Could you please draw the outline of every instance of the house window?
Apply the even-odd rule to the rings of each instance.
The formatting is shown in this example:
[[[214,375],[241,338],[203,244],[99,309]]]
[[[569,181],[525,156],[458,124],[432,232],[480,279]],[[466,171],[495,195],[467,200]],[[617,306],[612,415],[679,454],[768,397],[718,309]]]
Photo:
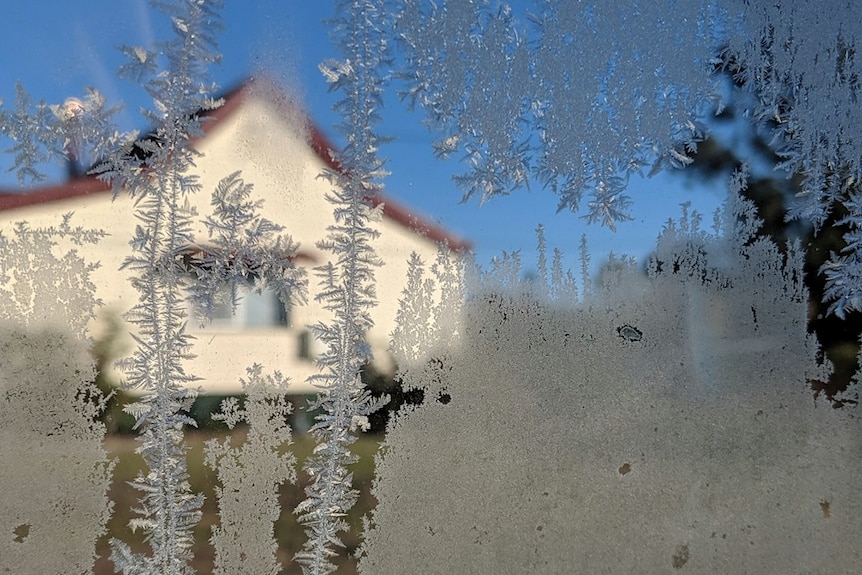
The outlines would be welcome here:
[[[302,359],[309,360],[313,359],[311,350],[312,338],[311,333],[307,330],[303,330],[298,337],[298,357]]]
[[[290,308],[281,299],[275,290],[265,289],[259,292],[253,288],[255,278],[252,274],[245,281],[225,281],[217,294],[211,320],[207,325],[211,327],[231,330],[249,328],[261,328],[290,325]],[[195,267],[210,265],[205,261],[200,259],[202,253],[199,248],[190,247],[181,253],[178,263],[182,269],[194,278],[197,274]],[[194,316],[201,317],[196,309]],[[231,302],[237,301],[235,309]]]
[[[285,326],[289,325],[289,312],[274,290],[264,290],[259,293],[244,289],[238,310],[244,312],[245,320],[245,326],[252,327]]]
[[[250,285],[231,283],[224,286],[217,303],[212,317],[211,326],[217,328],[229,329],[262,328],[279,326],[286,327],[290,325],[290,310],[281,300],[276,291],[269,289],[258,292],[254,291]],[[234,294],[238,300],[235,311],[231,304]]]

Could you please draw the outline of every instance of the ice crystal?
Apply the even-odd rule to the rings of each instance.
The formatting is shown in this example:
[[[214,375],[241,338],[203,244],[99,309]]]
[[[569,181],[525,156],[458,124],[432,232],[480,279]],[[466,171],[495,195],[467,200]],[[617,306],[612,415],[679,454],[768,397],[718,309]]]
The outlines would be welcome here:
[[[119,107],[106,107],[106,99],[96,90],[88,87],[85,99],[69,98],[61,105],[51,105],[41,102],[34,106],[30,97],[22,85],[16,85],[15,111],[0,110],[0,133],[14,142],[13,146],[5,151],[14,155],[13,163],[9,171],[14,171],[20,184],[43,180],[42,164],[51,161],[64,165],[71,165],[74,170],[81,170],[87,163],[129,141],[133,135],[123,134],[115,129],[112,120]]]
[[[809,2],[741,3],[707,0],[693,2],[629,0],[610,4],[539,1],[521,14],[501,3],[401,0],[396,31],[407,56],[404,71],[410,103],[424,108],[430,124],[443,134],[435,149],[444,156],[461,151],[469,172],[456,177],[466,197],[479,196],[482,201],[537,180],[560,196],[560,210],[585,211],[585,219],[612,227],[628,218],[627,176],[646,168],[686,167],[708,130],[707,113],[722,109],[728,94],[715,72],[729,70],[738,84],[756,97],[746,116],[769,135],[787,173],[801,176],[805,185],[789,215],[822,225],[840,203],[849,211],[838,223],[845,226],[846,247],[823,266],[831,312],[840,315],[861,309],[856,287],[862,274],[857,237],[862,223],[859,198],[862,152],[848,126],[859,125],[859,63],[856,57],[861,10],[855,2],[837,1],[825,10]]]
[[[353,505],[356,495],[347,466],[356,459],[348,448],[355,440],[354,432],[366,428],[367,416],[388,399],[374,400],[360,380],[360,369],[373,358],[364,336],[372,324],[370,309],[377,304],[373,269],[381,264],[372,243],[378,234],[374,226],[382,207],[372,208],[371,200],[379,192],[383,163],[376,153],[383,138],[374,131],[382,101],[382,65],[387,57],[385,13],[380,2],[372,0],[343,0],[337,3],[338,17],[333,23],[333,34],[342,47],[344,59],[339,62],[329,62],[322,68],[332,90],[341,90],[345,96],[334,107],[343,117],[342,128],[348,143],[337,157],[341,170],[326,173],[333,186],[328,198],[333,205],[335,222],[318,246],[330,252],[334,260],[316,269],[320,280],[320,289],[316,297],[333,316],[332,320],[314,325],[316,336],[327,345],[327,351],[317,360],[324,372],[314,379],[321,387],[321,393],[310,407],[322,409],[310,431],[319,442],[305,466],[313,481],[306,491],[307,498],[295,509],[299,520],[307,526],[308,541],[296,557],[306,573],[317,575],[332,572],[333,547],[341,546],[338,532],[347,528],[342,518]]]
[[[540,231],[539,275],[525,282],[518,252],[498,257],[490,271],[475,271],[444,248],[433,265],[413,255],[392,346],[405,388],[423,390],[426,404],[392,418],[375,488],[380,504],[369,526],[360,567],[362,572],[662,572],[670,568],[701,572],[854,570],[859,553],[842,543],[858,533],[858,444],[860,419],[811,399],[808,382],[828,379],[830,369],[806,328],[807,304],[800,245],[779,246],[761,238],[754,206],[740,197],[745,169],[733,175],[730,200],[711,235],[701,229],[701,216],[687,207],[665,227],[643,273],[628,257],[612,255],[592,283],[585,237],[579,245],[582,285],[564,268],[562,251],[549,256]],[[725,70],[755,98],[745,115],[770,135],[788,173],[802,176],[805,186],[790,214],[822,227],[837,210],[847,246],[823,266],[831,312],[843,317],[862,308],[860,152],[850,128],[858,122],[858,8],[852,3],[691,1],[536,2],[528,12],[507,3],[401,0],[390,20],[384,0],[340,0],[333,29],[344,54],[320,66],[332,89],[345,95],[336,106],[347,145],[329,173],[334,222],[321,246],[333,260],[317,268],[322,305],[332,316],[313,327],[329,350],[322,356],[315,449],[306,466],[312,481],[296,511],[309,539],[296,559],[307,573],[328,573],[356,493],[352,485],[350,446],[378,404],[362,386],[359,371],[372,358],[365,338],[375,304],[375,204],[384,173],[376,130],[394,37],[402,46],[406,96],[440,132],[436,155],[462,154],[468,172],[458,177],[466,198],[490,199],[536,181],[559,195],[559,208],[612,228],[630,217],[629,176],[644,169],[687,166],[708,128],[702,116],[724,103],[715,72]],[[80,166],[95,160],[94,173],[134,198],[139,220],[125,266],[141,296],[131,313],[139,349],[127,364],[129,384],[145,393],[134,409],[147,468],[133,483],[143,492],[134,526],[142,528],[152,551],[141,555],[114,541],[112,558],[124,574],[188,574],[192,528],[200,517],[201,496],[189,487],[183,433],[195,379],[183,366],[191,351],[184,304],[188,293],[206,316],[224,284],[244,282],[277,289],[283,301],[302,301],[305,279],[292,263],[296,245],[265,217],[237,172],[224,178],[214,191],[209,244],[194,238],[185,196],[200,191],[193,144],[216,101],[205,67],[218,61],[214,38],[220,26],[216,0],[155,0],[175,35],[152,49],[126,46],[120,75],[144,86],[154,103],[144,115],[154,130],[142,138],[117,133],[103,97],[94,91],[56,106],[33,102],[20,86],[13,109],[0,108],[0,134],[11,139],[12,169],[21,182],[41,179],[40,164],[53,159]],[[94,417],[104,404],[88,384],[93,369],[82,353],[93,303],[90,266],[74,251],[100,234],[72,227],[68,219],[50,231],[20,225],[0,239],[4,369],[0,370],[2,460],[16,462],[2,480],[0,562],[14,572],[87,572],[107,511],[104,495],[109,472]],[[221,416],[227,424],[250,423],[246,444],[209,443],[208,462],[219,470],[221,522],[214,531],[219,572],[277,572],[271,533],[277,484],[293,478],[282,376],[254,366],[246,380],[247,403],[225,402]]]
[[[96,243],[104,236],[104,232],[72,225],[72,214],[66,214],[58,226],[32,229],[26,222],[18,222],[9,236],[0,235],[0,290],[4,303],[0,308],[0,319],[13,324],[48,325],[61,326],[70,333],[83,339],[89,321],[95,316],[95,309],[101,302],[94,297],[95,287],[89,275],[99,264],[83,260],[78,250]]]
[[[135,74],[153,98],[153,109],[143,114],[155,127],[150,137],[113,150],[97,167],[100,177],[110,182],[116,193],[128,193],[136,199],[137,215],[140,221],[130,242],[134,252],[123,264],[132,274],[132,284],[140,293],[139,300],[127,316],[135,324],[137,349],[127,364],[127,386],[141,390],[145,396],[129,408],[142,432],[140,452],[148,466],[132,484],[142,492],[139,517],[132,520],[132,527],[143,529],[152,550],[152,555],[134,554],[126,544],[114,539],[112,559],[125,575],[154,572],[173,574],[188,573],[193,526],[199,521],[202,495],[193,493],[188,482],[183,426],[196,424],[187,412],[196,393],[189,388],[196,378],[184,370],[183,362],[190,357],[191,340],[187,332],[182,290],[185,276],[177,261],[194,241],[188,214],[180,209],[183,199],[200,188],[197,176],[190,172],[196,154],[190,139],[198,135],[205,111],[217,105],[211,94],[215,88],[206,81],[206,65],[219,60],[213,35],[219,29],[218,1],[180,0],[155,4],[171,19],[174,37],[158,46],[166,59],[165,71],[156,74],[156,67],[126,67],[124,72]],[[141,59],[137,50],[125,50],[135,63]]]
[[[684,165],[691,161],[686,146],[702,138],[703,130],[696,119],[706,103],[714,99],[715,89],[707,71],[721,39],[711,34],[725,23],[726,16],[710,2],[645,3],[635,0],[610,4],[537,2],[535,8],[520,15],[506,4],[484,2],[424,2],[417,0],[400,1],[396,32],[406,53],[407,95],[411,104],[422,106],[442,135],[438,149],[449,154],[460,148],[470,171],[457,179],[467,198],[478,195],[482,201],[538,180],[560,195],[560,209],[578,211],[585,188],[593,191],[586,218],[609,225],[626,219],[628,200],[617,182],[646,166],[654,164]]]
[[[190,261],[196,277],[189,289],[196,309],[200,311],[204,319],[211,318],[218,301],[225,285],[249,282],[257,292],[273,288],[285,306],[304,302],[307,288],[304,271],[293,263],[298,246],[289,236],[279,234],[284,228],[259,215],[264,201],[251,199],[252,185],[244,182],[237,171],[220,181],[212,197],[213,213],[204,222],[213,243],[203,246],[197,245]],[[238,290],[231,290],[232,301],[228,302],[236,309]]]

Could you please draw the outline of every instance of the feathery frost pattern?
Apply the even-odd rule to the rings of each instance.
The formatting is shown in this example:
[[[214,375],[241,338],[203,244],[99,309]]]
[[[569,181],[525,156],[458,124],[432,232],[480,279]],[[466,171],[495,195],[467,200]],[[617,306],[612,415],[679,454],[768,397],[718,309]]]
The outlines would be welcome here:
[[[33,108],[31,97],[20,84],[16,86],[16,101],[14,113],[0,108],[0,133],[13,141],[15,145],[4,151],[15,155],[10,171],[14,171],[20,183],[44,180],[45,176],[40,169],[42,164],[53,161],[61,165],[71,161],[79,167],[114,150],[125,142],[131,141],[135,135],[121,134],[113,126],[112,117],[120,108],[105,108],[105,99],[96,89],[88,88],[84,99],[69,98],[61,105],[49,105],[41,101]]]
[[[809,220],[818,228],[837,208],[848,210],[838,223],[847,227],[846,246],[823,266],[831,312],[843,317],[846,312],[862,310],[859,282],[862,277],[862,199],[862,147],[849,127],[860,125],[860,67],[856,46],[862,14],[858,3],[848,0],[831,3],[829,9],[801,0],[768,3],[707,0],[685,2],[629,0],[610,3],[541,1],[520,15],[507,5],[483,1],[471,2],[399,0],[397,35],[405,51],[406,96],[412,105],[420,105],[442,135],[434,150],[443,157],[460,152],[469,171],[455,178],[467,198],[477,196],[482,201],[537,181],[560,196],[559,209],[577,212],[585,208],[584,219],[611,227],[630,218],[627,185],[632,173],[688,166],[707,130],[703,117],[724,107],[728,93],[717,72],[729,71],[742,88],[754,94],[755,103],[745,115],[769,135],[787,174],[801,176],[805,185],[789,216]]]
[[[862,143],[853,128],[862,122],[862,113],[858,104],[862,63],[856,56],[862,18],[862,6],[850,0],[833,1],[825,11],[822,6],[799,0],[777,3],[746,3],[739,16],[739,33],[731,37],[721,64],[734,74],[735,79],[756,95],[749,117],[763,126],[783,161],[779,168],[802,177],[803,188],[791,207],[789,217],[810,221],[818,230],[832,213],[844,214],[836,224],[845,227],[844,238],[846,245],[841,252],[832,254],[821,270],[827,281],[824,302],[832,302],[828,311],[843,318],[847,312],[862,311],[862,297],[859,286],[862,279],[862,245],[859,240],[862,227],[862,206],[860,184],[862,180]]]
[[[85,340],[87,324],[95,315],[95,310],[102,302],[94,297],[96,287],[89,277],[99,264],[84,261],[76,249],[84,246],[97,244],[105,235],[103,231],[71,225],[73,214],[66,214],[59,225],[46,228],[32,228],[25,222],[19,222],[11,232],[11,238],[0,233],[0,298],[4,302],[0,309],[0,320],[13,324],[23,323],[33,325],[58,324],[80,339]],[[36,273],[37,269],[45,273]]]
[[[144,114],[157,127],[151,136],[116,151],[99,166],[100,176],[112,182],[115,190],[127,190],[137,201],[139,224],[131,243],[135,253],[123,266],[133,272],[133,284],[142,295],[128,318],[138,325],[137,351],[128,364],[128,385],[141,389],[147,394],[131,409],[144,433],[140,450],[150,469],[133,483],[144,493],[133,527],[143,528],[152,547],[153,556],[134,555],[124,543],[115,542],[114,562],[127,574],[142,572],[187,573],[192,529],[199,519],[202,496],[191,492],[186,472],[183,426],[196,424],[186,413],[196,393],[189,388],[196,379],[183,369],[183,361],[191,357],[191,339],[187,332],[183,301],[186,289],[205,320],[210,317],[223,286],[252,281],[255,289],[274,288],[284,304],[303,302],[305,297],[305,276],[293,263],[297,246],[281,227],[258,215],[263,203],[251,199],[252,186],[244,182],[237,171],[221,181],[212,195],[213,214],[203,221],[215,245],[197,245],[191,233],[191,215],[184,207],[187,195],[201,191],[197,176],[191,173],[196,153],[191,140],[200,134],[206,111],[220,104],[210,96],[217,87],[205,82],[206,65],[218,61],[213,34],[219,30],[218,2],[190,1],[157,4],[172,20],[175,39],[160,46],[167,58],[167,70],[156,74],[156,56],[142,48],[123,48],[130,61],[120,72],[137,80],[152,77],[144,84],[154,99],[154,110]],[[219,545],[220,569],[236,568],[234,554],[226,543],[226,526],[213,539]],[[255,394],[259,394],[260,370],[251,373]],[[273,478],[277,485],[288,477]],[[237,305],[236,294],[230,303]]]
[[[216,489],[219,505],[220,524],[213,527],[212,541],[216,550],[215,575],[244,575],[250,573],[265,575],[277,575],[282,569],[276,558],[277,545],[273,537],[273,523],[279,518],[278,487],[285,482],[294,482],[296,478],[294,454],[284,451],[291,442],[290,429],[286,422],[292,408],[286,398],[288,380],[279,372],[264,375],[261,365],[257,364],[247,369],[247,378],[242,383],[246,399],[242,408],[235,398],[228,398],[222,403],[221,410],[215,417],[223,421],[232,429],[241,422],[249,426],[242,444],[235,447],[230,438],[221,441],[214,439],[207,442],[205,453],[207,465],[217,473],[220,485]]]
[[[628,176],[648,166],[683,165],[691,161],[688,154],[704,131],[695,119],[716,91],[708,74],[711,56],[720,46],[709,25],[723,21],[723,15],[708,2],[645,3],[638,0],[609,3],[537,1],[533,11],[518,15],[507,3],[400,0],[396,30],[406,56],[407,99],[426,110],[430,123],[442,132],[435,151],[444,157],[460,151],[469,171],[455,179],[468,199],[474,196],[483,201],[538,181],[559,195],[559,210],[579,211],[585,190],[590,192],[585,218],[610,226],[627,219],[630,201],[624,192]]]
[[[234,310],[239,302],[236,289],[230,291],[231,302],[219,302],[224,286],[250,281],[254,290],[274,289],[285,306],[305,303],[307,283],[304,270],[295,266],[294,260],[298,246],[289,235],[280,234],[284,228],[261,216],[264,201],[251,199],[253,186],[243,181],[239,172],[234,172],[220,181],[212,197],[213,214],[203,220],[212,241],[209,245],[197,245],[190,261],[196,280],[188,287],[192,299],[203,320],[211,318],[217,303],[230,303]]]
[[[171,19],[174,38],[157,45],[166,60],[165,70],[157,72],[155,55],[143,49],[123,49],[131,62],[121,69],[121,74],[143,83],[153,100],[153,109],[143,114],[155,126],[151,136],[114,150],[97,168],[100,177],[111,183],[116,193],[126,192],[136,199],[138,225],[131,242],[133,253],[123,264],[132,274],[132,283],[141,296],[127,318],[138,327],[136,351],[126,365],[128,386],[142,390],[145,396],[130,409],[143,431],[139,451],[149,467],[133,483],[143,494],[132,527],[143,529],[153,555],[134,554],[124,542],[114,540],[112,559],[125,575],[149,573],[178,574],[189,573],[191,530],[200,518],[201,495],[192,492],[188,480],[182,427],[196,423],[187,413],[195,394],[188,388],[196,379],[185,371],[182,363],[190,357],[191,342],[186,327],[182,287],[186,278],[180,265],[184,249],[193,243],[189,214],[181,208],[185,197],[200,190],[198,178],[188,172],[194,165],[195,152],[190,140],[201,133],[202,118],[194,112],[212,109],[217,103],[210,95],[216,87],[206,82],[206,66],[219,60],[213,35],[219,28],[218,1],[187,0],[153,3]]]
[[[811,400],[811,383],[828,379],[832,369],[807,326],[802,246],[766,241],[753,204],[741,198],[748,174],[743,166],[731,179],[729,200],[710,235],[689,206],[666,226],[644,271],[624,256],[611,255],[593,283],[585,235],[579,244],[581,285],[564,266],[562,251],[548,252],[540,226],[538,276],[525,282],[518,252],[503,255],[483,272],[442,248],[434,264],[412,256],[391,345],[405,389],[423,390],[426,402],[392,418],[375,485],[379,506],[366,527],[360,572],[662,572],[671,567],[696,573],[852,571],[860,561],[851,540],[862,512],[858,495],[860,417]],[[392,40],[402,48],[405,96],[439,131],[435,155],[461,154],[468,171],[456,178],[466,198],[485,201],[536,182],[559,196],[559,208],[611,229],[631,218],[627,184],[636,172],[687,167],[709,127],[704,116],[725,104],[724,72],[752,98],[744,116],[769,136],[786,172],[805,182],[788,217],[843,226],[845,246],[822,266],[830,314],[862,312],[862,148],[853,129],[862,124],[857,49],[862,11],[857,2],[736,2],[727,0],[582,2],[535,0],[530,11],[491,0],[397,0],[392,14],[388,0],[339,0],[332,28],[344,59],[320,65],[326,81],[344,96],[336,105],[347,144],[328,173],[334,221],[320,245],[332,260],[316,269],[320,301],[332,317],[312,327],[324,344],[313,434],[319,443],[305,465],[312,481],[295,512],[306,528],[307,542],[295,558],[307,575],[329,574],[356,494],[352,484],[350,447],[380,404],[363,386],[359,374],[372,357],[365,339],[376,304],[375,201],[384,174],[377,129]],[[133,526],[143,530],[151,552],[141,554],[114,539],[111,559],[124,575],[190,575],[192,529],[201,517],[202,496],[189,487],[184,436],[196,378],[184,368],[193,351],[184,304],[189,296],[205,322],[229,284],[276,290],[284,304],[305,302],[308,280],[294,264],[297,246],[262,210],[239,171],[226,176],[214,189],[207,241],[194,237],[188,195],[201,192],[194,144],[217,101],[206,68],[216,62],[221,0],[151,0],[171,22],[173,37],[151,48],[121,46],[127,60],[118,74],[145,87],[154,103],[143,117],[154,129],[145,137],[117,132],[104,98],[94,90],[56,106],[34,101],[20,85],[12,108],[0,107],[0,135],[11,140],[12,169],[20,183],[39,181],[46,161],[96,166],[93,173],[134,199],[138,221],[124,266],[140,296],[127,318],[136,325],[137,351],[123,367],[144,398],[132,407],[147,468],[133,483],[142,493]],[[101,445],[105,428],[94,421],[106,403],[93,386],[86,330],[98,301],[80,247],[99,241],[102,232],[72,226],[68,215],[54,228],[15,227],[0,238],[0,352],[0,461],[14,463],[0,478],[1,570],[25,573],[87,573],[111,507],[106,495],[112,468]],[[283,374],[253,365],[243,383],[247,401],[225,401],[219,416],[229,427],[249,424],[244,443],[210,441],[206,462],[217,471],[221,524],[213,530],[217,573],[278,573],[273,534],[279,484],[296,479]]]
[[[153,554],[137,555],[122,541],[112,540],[113,560],[122,573],[190,573],[191,528],[199,521],[202,496],[191,492],[186,471],[183,427],[196,423],[186,414],[196,393],[188,388],[196,379],[185,371],[182,362],[190,357],[191,339],[186,333],[185,290],[207,319],[223,286],[250,281],[255,289],[275,288],[284,304],[304,302],[306,285],[304,273],[293,265],[297,246],[277,225],[258,215],[262,203],[251,199],[252,188],[236,172],[222,179],[213,194],[213,214],[203,221],[215,245],[198,245],[193,238],[187,196],[200,190],[198,178],[190,172],[197,154],[191,141],[200,134],[206,111],[221,104],[210,96],[217,87],[205,81],[207,65],[219,61],[213,34],[220,29],[219,2],[200,0],[152,3],[170,18],[174,39],[157,45],[156,52],[136,47],[121,47],[129,62],[120,69],[120,75],[142,84],[153,98],[153,109],[143,113],[155,129],[143,139],[113,130],[109,119],[116,109],[105,109],[103,97],[91,89],[85,100],[70,99],[61,106],[33,105],[23,88],[19,87],[15,113],[0,109],[0,132],[14,141],[14,169],[20,181],[41,179],[40,164],[54,158],[82,165],[97,160],[93,173],[111,184],[115,194],[128,193],[135,199],[139,222],[130,243],[134,253],[123,263],[141,297],[126,318],[137,325],[135,354],[125,362],[128,386],[145,392],[142,399],[128,408],[142,432],[140,451],[148,467],[133,483],[143,494],[132,527],[143,529]],[[54,254],[57,241],[79,245],[98,241],[101,232],[71,228],[68,215],[60,227],[37,231],[19,223],[12,241],[2,238],[9,250],[4,250],[3,273],[15,281],[2,287],[9,292],[7,311],[19,321],[63,317],[57,310],[79,310],[66,322],[81,338],[93,313],[91,265],[80,262],[74,249],[58,260]],[[278,374],[264,381],[258,370],[250,372],[252,403],[276,402],[275,420],[288,414],[282,400],[270,394],[282,392],[286,381]],[[223,536],[215,538],[223,567],[231,565],[233,555]],[[14,270],[51,269],[49,262],[57,261],[56,274],[21,275]],[[80,415],[91,417],[90,396],[80,395]],[[293,478],[291,461],[290,472],[274,475],[275,484]],[[254,525],[267,523],[255,517]]]
[[[371,244],[378,234],[372,224],[380,215],[370,201],[379,191],[383,162],[376,155],[381,138],[373,131],[382,102],[381,66],[386,60],[387,46],[383,33],[387,28],[381,2],[370,0],[342,0],[337,3],[338,15],[333,24],[333,34],[343,50],[344,60],[327,62],[320,67],[332,89],[342,91],[345,97],[335,105],[343,120],[341,127],[348,144],[337,157],[341,170],[325,173],[334,187],[327,197],[333,205],[335,222],[318,246],[332,253],[334,260],[316,269],[320,280],[320,290],[316,296],[333,315],[331,322],[314,325],[316,336],[328,346],[318,362],[325,372],[314,380],[323,388],[318,398],[310,407],[323,410],[310,430],[319,443],[305,466],[313,482],[306,490],[307,498],[295,509],[300,521],[307,526],[308,541],[295,559],[302,564],[305,573],[320,575],[335,570],[330,558],[336,553],[333,548],[341,545],[338,532],[346,528],[342,518],[355,502],[356,495],[347,466],[356,459],[349,450],[357,432],[367,429],[367,415],[381,406],[361,384],[360,370],[372,357],[364,336],[372,324],[370,310],[376,303],[373,268],[381,264]]]

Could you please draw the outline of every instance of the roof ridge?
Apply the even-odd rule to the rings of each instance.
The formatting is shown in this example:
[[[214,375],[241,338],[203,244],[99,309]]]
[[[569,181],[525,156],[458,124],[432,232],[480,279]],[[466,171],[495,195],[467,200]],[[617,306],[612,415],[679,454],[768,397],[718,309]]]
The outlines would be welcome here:
[[[323,132],[297,103],[285,93],[284,89],[267,76],[249,77],[216,97],[223,100],[222,105],[211,110],[197,110],[190,115],[205,115],[212,119],[201,124],[201,135],[194,140],[206,138],[209,131],[235,113],[246,98],[255,95],[262,96],[275,95],[286,104],[294,107],[302,116],[309,146],[323,163],[333,171],[344,173],[335,156],[337,149]],[[85,174],[73,177],[64,182],[18,191],[0,189],[0,211],[4,211],[101,192],[110,192],[111,186],[93,175]],[[414,213],[393,199],[382,194],[368,198],[375,207],[383,204],[383,215],[434,242],[447,244],[449,248],[458,251],[469,251],[472,243],[458,237],[441,227]],[[154,135],[151,131],[138,138],[145,139]]]

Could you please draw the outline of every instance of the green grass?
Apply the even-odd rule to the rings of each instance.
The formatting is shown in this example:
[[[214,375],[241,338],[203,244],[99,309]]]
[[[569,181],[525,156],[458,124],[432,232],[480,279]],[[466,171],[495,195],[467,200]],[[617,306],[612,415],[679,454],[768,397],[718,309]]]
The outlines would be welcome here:
[[[138,505],[139,493],[128,484],[144,468],[143,459],[134,451],[139,444],[133,435],[109,435],[104,442],[109,454],[117,460],[110,496],[114,504],[113,516],[108,525],[108,534],[100,539],[97,549],[96,575],[114,573],[109,544],[110,538],[117,538],[129,544],[135,551],[146,552],[147,546],[141,533],[133,533],[128,526],[129,520],[135,516],[132,510]],[[194,531],[194,567],[199,575],[211,573],[213,568],[213,550],[209,542],[212,525],[218,522],[217,507],[214,494],[216,474],[204,465],[203,447],[207,439],[225,437],[225,432],[193,431],[186,434],[189,450],[187,459],[190,482],[193,490],[204,494],[203,518]],[[297,458],[298,479],[296,485],[282,485],[279,495],[282,513],[275,525],[275,536],[279,546],[278,557],[285,569],[282,573],[292,575],[301,573],[300,567],[292,562],[292,558],[305,541],[304,529],[297,523],[292,511],[305,497],[304,490],[310,480],[302,469],[305,460],[312,451],[315,443],[309,435],[298,435],[290,447]],[[352,467],[355,487],[359,490],[359,499],[347,518],[352,531],[343,535],[344,548],[336,559],[339,568],[336,574],[345,575],[356,573],[352,556],[360,542],[361,518],[372,510],[377,502],[369,492],[374,475],[374,456],[379,446],[380,436],[364,436],[355,443],[353,451],[361,458]]]

